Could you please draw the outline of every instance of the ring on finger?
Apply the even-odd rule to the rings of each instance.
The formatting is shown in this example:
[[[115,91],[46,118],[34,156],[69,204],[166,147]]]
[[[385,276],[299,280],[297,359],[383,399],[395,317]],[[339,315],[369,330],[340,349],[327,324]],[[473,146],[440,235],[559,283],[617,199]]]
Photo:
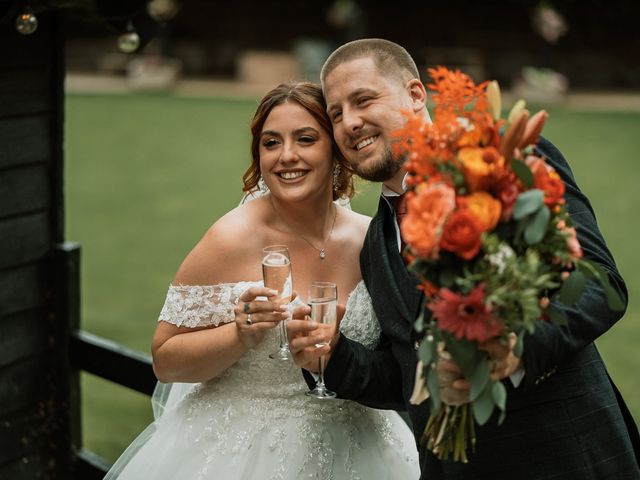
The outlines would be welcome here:
[[[250,307],[250,303],[246,302],[245,302],[243,306],[243,313],[248,314],[249,314]]]
[[[245,323],[248,325],[252,325],[253,322],[251,318],[251,314],[249,313],[246,318]]]

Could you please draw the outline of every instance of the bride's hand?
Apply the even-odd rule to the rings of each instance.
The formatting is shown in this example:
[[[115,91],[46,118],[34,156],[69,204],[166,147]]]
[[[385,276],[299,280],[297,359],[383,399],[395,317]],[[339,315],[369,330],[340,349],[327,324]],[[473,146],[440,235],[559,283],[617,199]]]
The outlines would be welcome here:
[[[277,292],[271,289],[263,287],[251,287],[240,295],[238,302],[234,310],[235,316],[235,322],[237,329],[239,339],[243,345],[250,349],[258,345],[263,339],[266,331],[273,328],[281,321],[287,318],[289,314],[286,305],[279,305],[276,298]],[[257,297],[266,297],[268,300],[256,300]]]

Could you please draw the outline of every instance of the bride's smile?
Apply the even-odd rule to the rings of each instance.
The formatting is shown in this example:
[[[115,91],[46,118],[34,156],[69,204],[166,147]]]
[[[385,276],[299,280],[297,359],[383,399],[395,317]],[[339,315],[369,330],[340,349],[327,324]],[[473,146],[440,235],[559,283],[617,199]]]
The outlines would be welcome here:
[[[288,170],[286,171],[274,172],[284,180],[295,180],[299,179],[304,176],[308,173],[308,170]]]

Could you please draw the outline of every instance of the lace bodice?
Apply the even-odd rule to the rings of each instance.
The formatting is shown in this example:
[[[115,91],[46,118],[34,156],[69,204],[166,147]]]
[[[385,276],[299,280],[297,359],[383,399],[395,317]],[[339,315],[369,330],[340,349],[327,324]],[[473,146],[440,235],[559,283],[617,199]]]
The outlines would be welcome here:
[[[228,388],[234,391],[261,397],[279,398],[283,396],[298,395],[307,388],[299,369],[291,362],[280,362],[269,359],[268,355],[277,350],[279,343],[277,329],[267,330],[264,340],[255,348],[247,352],[231,367],[224,372],[221,376],[205,383],[212,388]],[[209,286],[171,286],[159,319],[179,326],[196,327],[221,324],[234,321],[234,309],[240,295],[250,286],[261,286],[262,282],[240,282]],[[345,315],[340,326],[341,332],[351,339],[355,340],[372,349],[377,345],[380,335],[380,327],[373,311],[370,297],[362,280],[350,294],[347,301]]]
[[[268,330],[261,344],[247,352],[220,376],[209,381],[189,386],[149,429],[153,434],[142,453],[134,453],[136,462],[123,475],[123,479],[152,478],[191,478],[199,480],[214,478],[256,478],[272,480],[290,480],[304,478],[363,480],[367,478],[395,478],[396,472],[402,472],[398,478],[418,478],[417,456],[411,433],[395,413],[371,409],[347,400],[320,401],[303,395],[308,389],[299,368],[292,363],[269,359],[268,355],[279,347],[276,328]],[[259,282],[240,282],[210,286],[171,286],[159,319],[183,327],[215,326],[234,321],[234,309],[241,293]],[[364,282],[360,282],[348,297],[345,315],[341,323],[341,332],[371,349],[379,343],[380,331]],[[158,471],[148,476],[150,465]],[[176,465],[175,472],[165,467]],[[371,455],[380,455],[372,462]]]
[[[248,288],[252,286],[261,286],[263,282],[238,282],[236,283],[226,283],[209,286],[189,286],[182,285],[170,286],[167,295],[165,302],[158,319],[179,326],[189,327],[216,326],[234,321],[234,308],[241,294]],[[370,298],[362,280],[351,293],[348,298],[345,316],[341,324],[341,332],[350,338],[358,341],[369,348],[375,347],[380,335],[380,328],[372,308]]]

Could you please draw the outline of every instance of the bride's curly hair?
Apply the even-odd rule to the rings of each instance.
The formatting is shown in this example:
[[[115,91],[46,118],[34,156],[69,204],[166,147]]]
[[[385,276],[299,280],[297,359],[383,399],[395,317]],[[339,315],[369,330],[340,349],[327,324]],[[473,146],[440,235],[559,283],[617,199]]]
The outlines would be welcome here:
[[[251,147],[252,163],[243,175],[243,192],[249,192],[258,188],[258,183],[261,177],[259,149],[260,145],[260,139],[264,124],[273,108],[287,102],[295,102],[309,112],[330,137],[332,144],[332,150],[334,162],[334,177],[333,200],[344,197],[351,198],[354,193],[353,175],[354,171],[342,154],[333,140],[333,132],[331,123],[326,111],[326,105],[320,85],[308,82],[297,82],[279,85],[267,93],[261,101],[251,122],[251,132],[252,136]]]

